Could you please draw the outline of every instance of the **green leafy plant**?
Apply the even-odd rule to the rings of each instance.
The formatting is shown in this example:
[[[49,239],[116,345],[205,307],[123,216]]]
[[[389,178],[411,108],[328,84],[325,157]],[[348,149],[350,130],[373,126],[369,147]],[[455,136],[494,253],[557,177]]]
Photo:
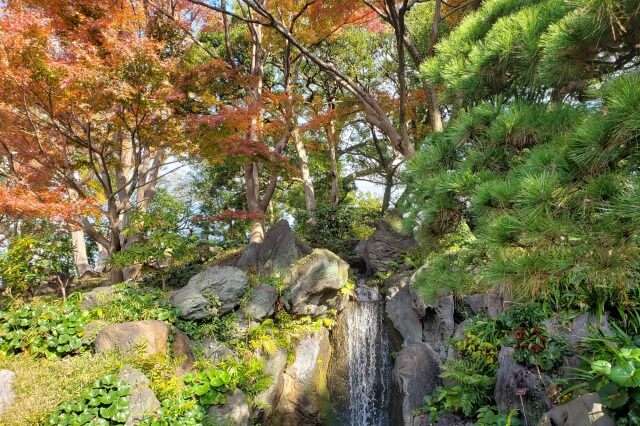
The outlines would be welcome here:
[[[517,416],[518,416],[518,410],[514,409],[507,413],[499,413],[494,407],[486,406],[477,410],[475,426],[519,426],[521,423]]]
[[[72,247],[69,238],[56,232],[43,232],[36,234],[25,234],[14,237],[10,240],[7,250],[0,257],[0,273],[6,291],[13,292],[33,293],[38,285],[51,281],[55,281],[62,295],[66,300],[66,289],[71,280],[74,269]]]
[[[432,395],[427,396],[420,411],[429,415],[430,421],[435,422],[442,413],[449,412],[461,413],[467,416],[471,416],[482,406],[492,402],[494,385],[496,378],[498,350],[496,344],[480,340],[477,336],[467,332],[464,339],[458,340],[453,343],[459,359],[449,360],[443,365],[440,377],[453,382],[450,386],[438,387]]]
[[[559,344],[553,340],[543,328],[539,327],[519,327],[514,334],[514,349],[513,358],[521,364],[537,366],[543,370],[549,370],[553,369],[561,358],[562,352]]]
[[[101,320],[111,322],[120,322],[146,320],[161,320],[171,322],[175,322],[177,317],[177,310],[166,297],[165,293],[157,289],[140,287],[137,283],[123,283],[115,286],[116,292],[115,297],[109,299],[104,303],[89,310],[89,318],[96,320]]]
[[[93,387],[82,392],[81,396],[75,400],[63,403],[58,408],[50,417],[47,422],[48,425],[82,425],[86,424],[97,425],[105,425],[125,424],[130,414],[127,397],[130,393],[130,386],[113,375],[108,375],[94,383]]]
[[[26,304],[4,312],[0,312],[0,354],[14,354],[22,352],[27,352],[34,356],[61,357],[77,354],[85,349],[81,338],[86,318],[84,314],[74,305],[65,303],[37,306]]]
[[[591,370],[586,375],[590,387],[597,391],[606,407],[615,412],[617,424],[638,424],[640,420],[640,347],[634,346],[617,349],[611,348],[615,355],[612,359],[599,359],[591,362]]]

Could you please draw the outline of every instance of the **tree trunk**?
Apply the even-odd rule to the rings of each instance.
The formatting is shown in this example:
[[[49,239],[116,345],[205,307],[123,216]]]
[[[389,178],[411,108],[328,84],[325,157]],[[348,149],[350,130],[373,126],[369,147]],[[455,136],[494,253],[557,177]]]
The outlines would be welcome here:
[[[339,135],[337,134],[334,121],[331,120],[326,128],[326,130],[329,148],[330,168],[330,178],[331,182],[330,201],[333,204],[338,204],[339,198],[339,175],[337,155],[337,148]]]
[[[309,216],[309,223],[315,223],[315,218],[316,204],[315,193],[312,180],[310,174],[308,155],[304,144],[299,136],[297,128],[292,133],[291,137],[293,138],[298,156],[300,160],[300,164],[305,200],[305,206]]]
[[[390,205],[392,188],[393,188],[393,175],[388,173],[385,177],[385,185],[382,206],[382,216],[389,209]]]
[[[85,241],[84,236],[84,232],[81,230],[75,230],[71,232],[71,236],[73,247],[73,252],[74,262],[76,269],[77,276],[80,277],[87,271],[90,270],[90,266],[88,260]]]
[[[109,256],[108,251],[108,249],[99,243],[97,243],[98,251],[98,258],[96,264],[95,271],[99,273],[101,273],[105,271],[107,262]]]

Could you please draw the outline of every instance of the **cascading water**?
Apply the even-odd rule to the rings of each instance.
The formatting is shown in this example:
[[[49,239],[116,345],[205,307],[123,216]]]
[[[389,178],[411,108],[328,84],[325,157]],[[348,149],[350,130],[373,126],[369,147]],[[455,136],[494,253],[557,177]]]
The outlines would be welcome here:
[[[349,417],[351,426],[389,426],[389,381],[391,360],[387,330],[384,321],[384,306],[377,288],[368,287],[362,277],[358,282],[356,290],[357,303],[346,312],[348,325],[347,334],[348,379],[349,387]]]

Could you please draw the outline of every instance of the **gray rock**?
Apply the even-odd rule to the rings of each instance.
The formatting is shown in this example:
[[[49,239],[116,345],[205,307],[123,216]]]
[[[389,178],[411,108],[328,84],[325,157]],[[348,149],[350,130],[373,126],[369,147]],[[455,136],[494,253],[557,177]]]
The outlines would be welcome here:
[[[528,419],[537,419],[541,417],[543,413],[551,408],[551,403],[545,391],[544,387],[536,373],[516,363],[513,359],[513,348],[507,347],[503,347],[499,354],[499,366],[496,385],[494,391],[494,396],[497,406],[500,411],[508,412],[514,408],[519,409],[521,413],[524,410]],[[521,390],[526,393],[521,397],[517,395],[517,390]]]
[[[15,393],[13,388],[13,384],[16,378],[15,374],[9,370],[0,370],[0,414],[4,412],[8,407],[14,403],[15,399]]]
[[[273,286],[266,284],[261,284],[252,289],[252,293],[245,309],[245,312],[248,317],[257,320],[261,320],[273,314],[276,301],[277,301],[278,295],[277,291]]]
[[[271,419],[274,410],[283,390],[283,373],[286,367],[288,355],[287,350],[279,348],[274,354],[270,356],[266,363],[265,371],[272,379],[270,386],[255,397],[254,401],[256,406],[261,407],[260,420],[263,423]]]
[[[192,277],[186,286],[174,292],[171,299],[173,304],[178,308],[181,317],[188,320],[198,320],[225,314],[237,307],[242,296],[248,288],[248,278],[245,272],[235,267],[229,266],[214,266],[203,271]]]
[[[284,270],[290,266],[305,255],[312,251],[299,241],[291,229],[289,223],[285,220],[281,220],[270,227],[262,244],[256,244],[252,243],[247,246],[239,260],[237,266],[241,268],[257,268],[259,272],[268,274],[274,272]]]
[[[474,423],[466,421],[461,417],[451,413],[447,413],[439,417],[438,422],[433,426],[472,426]]]
[[[231,396],[227,396],[227,403],[223,405],[214,405],[209,408],[208,416],[215,421],[224,424],[228,424],[236,426],[248,426],[250,417],[250,412],[247,397],[241,390],[236,389]]]
[[[139,370],[134,368],[129,365],[125,365],[117,377],[126,382],[131,388],[131,393],[127,398],[129,405],[130,415],[127,421],[126,425],[132,425],[143,419],[144,417],[153,413],[159,408],[161,404],[150,387],[150,380]]]
[[[367,268],[369,274],[389,270],[392,263],[400,263],[404,255],[416,246],[413,236],[402,231],[401,226],[401,217],[398,211],[394,209],[389,209],[373,234],[367,241],[364,251],[364,258]]]
[[[294,362],[288,367],[283,375],[283,389],[275,410],[273,424],[284,426],[298,426],[303,425],[307,426],[322,425],[327,417],[330,404],[326,387],[328,366],[330,361],[331,350],[327,329],[322,329],[321,331],[308,335],[301,340],[296,349]]]
[[[207,339],[199,343],[199,346],[202,352],[202,356],[207,359],[214,362],[218,362],[224,359],[231,357],[235,357],[235,353],[225,344],[216,340],[212,339]]]
[[[409,426],[413,425],[413,411],[421,406],[425,396],[432,393],[439,383],[439,376],[440,372],[438,356],[428,344],[420,342],[408,345],[398,353],[392,373],[393,393],[391,400],[391,424]]]
[[[486,313],[490,318],[495,319],[505,310],[505,303],[504,299],[497,290],[492,290],[491,292],[484,294],[476,294],[469,296],[463,300],[463,304],[466,304],[470,309],[472,314],[477,315],[481,313]]]
[[[567,337],[567,342],[569,345],[574,347],[584,340],[588,337],[590,328],[598,328],[606,334],[612,333],[611,332],[607,316],[603,315],[599,320],[593,315],[585,313],[579,316],[575,319]]]
[[[426,307],[423,321],[422,340],[430,345],[436,352],[442,361],[447,360],[448,350],[448,343],[455,331],[454,312],[454,304],[453,295],[443,297],[436,303],[431,304]]]
[[[117,292],[113,286],[107,286],[103,287],[97,287],[88,292],[87,292],[82,295],[81,310],[87,310],[104,304],[113,299],[117,296]]]
[[[95,350],[98,353],[109,351],[117,351],[123,353],[129,353],[139,348],[143,347],[146,354],[150,355],[161,354],[165,354],[167,351],[170,332],[170,326],[166,323],[162,321],[152,320],[143,320],[145,321],[128,322],[109,325],[101,330],[96,337]]]
[[[400,288],[393,287],[387,294],[387,301],[385,307],[386,316],[393,328],[402,337],[402,342],[400,346],[415,343],[422,341],[423,327],[421,319],[413,308],[414,304],[414,296],[407,285]]]
[[[299,261],[288,270],[283,280],[287,295],[293,312],[300,315],[319,315],[331,308],[337,308],[328,302],[336,296],[341,288],[347,283],[349,266],[346,262],[330,251],[323,249],[316,249],[309,255]]]
[[[176,373],[178,376],[182,376],[192,370],[195,360],[191,340],[182,330],[175,330],[173,337],[171,346],[174,359],[181,360],[181,364],[179,365]]]
[[[609,416],[598,395],[594,393],[590,393],[579,397],[568,403],[555,407],[544,415],[539,422],[537,426],[581,426],[585,425],[600,426],[615,426],[614,420]]]

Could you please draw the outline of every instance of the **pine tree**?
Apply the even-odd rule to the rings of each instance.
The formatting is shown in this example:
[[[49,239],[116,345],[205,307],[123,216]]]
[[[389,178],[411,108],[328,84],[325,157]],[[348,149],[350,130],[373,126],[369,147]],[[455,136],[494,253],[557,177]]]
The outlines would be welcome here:
[[[637,285],[639,265],[640,183],[640,75],[639,71],[640,0],[613,1],[607,0],[491,0],[461,22],[460,26],[437,45],[437,55],[422,65],[423,75],[442,87],[442,96],[454,113],[444,133],[431,135],[408,167],[406,192],[403,203],[410,224],[415,227],[422,242],[430,251],[428,265],[419,277],[417,285],[427,299],[452,290],[463,294],[498,286],[518,299],[562,294],[567,302],[585,303],[602,311],[605,303],[617,304],[626,298],[628,289]]]

